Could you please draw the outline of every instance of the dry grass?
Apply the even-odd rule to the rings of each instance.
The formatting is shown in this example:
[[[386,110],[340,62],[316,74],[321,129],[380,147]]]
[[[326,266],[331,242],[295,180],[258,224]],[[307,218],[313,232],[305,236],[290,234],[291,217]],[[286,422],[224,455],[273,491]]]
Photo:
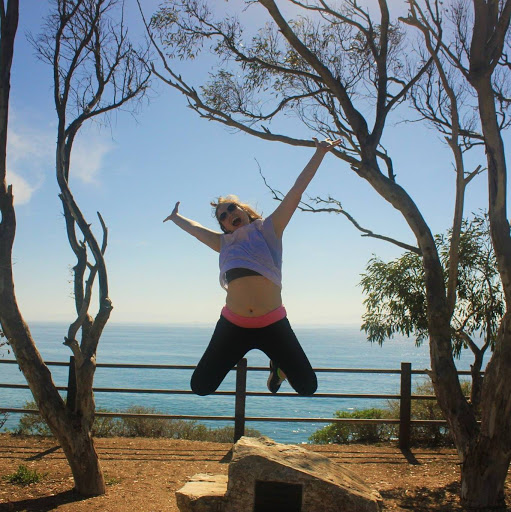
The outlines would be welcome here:
[[[14,437],[0,433],[0,511],[23,511],[100,512],[178,512],[175,499],[175,491],[184,485],[188,478],[196,473],[226,473],[228,456],[231,445],[227,444],[164,439],[130,438],[111,438],[97,439],[96,444],[108,484],[106,495],[83,500],[72,491],[73,481],[63,453],[52,438]],[[459,490],[459,467],[454,449],[431,449],[421,448],[405,454],[393,445],[331,445],[327,446],[308,446],[309,449],[322,453],[355,471],[372,487],[378,490],[384,497],[384,511],[457,512],[462,510],[458,503],[457,494]],[[9,483],[2,477],[15,472],[20,465],[25,465],[30,469],[46,475],[41,482],[24,487]],[[506,490],[509,504],[511,502],[511,482],[508,477]]]

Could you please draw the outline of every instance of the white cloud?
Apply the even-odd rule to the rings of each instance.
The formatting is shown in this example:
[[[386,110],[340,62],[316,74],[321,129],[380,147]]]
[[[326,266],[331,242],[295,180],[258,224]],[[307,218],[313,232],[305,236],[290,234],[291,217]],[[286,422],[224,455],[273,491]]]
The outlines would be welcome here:
[[[98,134],[87,133],[75,140],[71,156],[71,166],[70,175],[77,178],[83,182],[89,184],[97,183],[99,174],[102,169],[104,156],[115,147],[113,144],[105,140],[105,137]]]
[[[39,128],[29,124],[14,113],[11,117],[9,129],[7,154],[8,164],[7,183],[13,185],[13,190],[15,201],[18,205],[27,204],[49,174],[53,175],[55,167],[55,145],[56,132],[54,127]],[[75,177],[86,184],[97,184],[100,172],[102,168],[105,155],[115,146],[98,133],[86,132],[79,135],[74,142],[71,159],[71,177]]]
[[[7,183],[12,184],[15,201],[18,205],[28,203],[34,193],[42,184],[49,168],[51,170],[54,150],[53,134],[48,131],[38,130],[21,124],[17,122],[16,116],[12,116],[8,136],[7,159]]]
[[[39,167],[43,164],[48,165],[52,160],[54,153],[54,135],[53,133],[35,129],[32,127],[22,126],[17,123],[11,123],[9,127],[8,140],[8,157],[12,165],[16,166],[21,165],[34,164]]]
[[[10,171],[7,175],[7,182],[12,185],[13,189],[14,200],[15,204],[19,205],[28,203],[31,199],[32,195],[36,188],[28,183],[25,179],[14,172]]]

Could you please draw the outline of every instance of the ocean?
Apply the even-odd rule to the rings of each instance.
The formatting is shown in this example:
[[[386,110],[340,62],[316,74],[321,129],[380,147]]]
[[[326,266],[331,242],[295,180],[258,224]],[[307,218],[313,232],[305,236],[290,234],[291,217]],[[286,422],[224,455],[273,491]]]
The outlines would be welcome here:
[[[428,344],[416,347],[415,340],[401,337],[387,341],[381,346],[369,343],[357,326],[334,326],[305,327],[295,326],[294,330],[314,368],[362,368],[399,369],[402,362],[410,362],[416,371],[430,368]],[[131,325],[109,323],[106,327],[100,342],[97,358],[97,363],[119,363],[193,365],[197,363],[208,343],[214,326],[172,325]],[[168,414],[234,416],[234,396],[210,396],[107,393],[96,393],[96,407],[119,411],[138,404]],[[250,417],[294,417],[331,418],[335,412],[374,407],[386,407],[387,399],[364,399],[304,397],[282,397],[277,396],[247,397],[246,415]],[[167,389],[189,389],[190,370],[97,368],[95,379],[95,387]],[[320,373],[318,375],[318,393],[386,394],[399,394],[400,375],[394,374]],[[30,327],[39,350],[46,361],[69,361],[70,350],[62,344],[67,328],[66,324],[48,323],[32,323]],[[304,443],[312,433],[327,423],[251,422],[245,425],[255,429],[281,443]],[[28,390],[0,389],[0,404],[4,407],[21,407],[32,398]],[[16,365],[0,364],[0,383],[26,384],[24,378]],[[266,391],[267,372],[253,371],[247,375],[247,391]],[[268,358],[258,350],[247,353],[248,366],[268,366]],[[51,367],[55,385],[67,386],[67,367]],[[467,349],[456,363],[459,370],[470,370],[471,354]],[[220,391],[233,391],[235,387],[234,371],[230,373],[220,387]],[[16,427],[20,414],[10,414],[4,429]],[[216,427],[233,424],[200,420],[207,426]],[[0,351],[0,358],[13,359],[4,346]],[[413,376],[412,386],[428,377]],[[285,382],[280,391],[291,392],[292,388]]]

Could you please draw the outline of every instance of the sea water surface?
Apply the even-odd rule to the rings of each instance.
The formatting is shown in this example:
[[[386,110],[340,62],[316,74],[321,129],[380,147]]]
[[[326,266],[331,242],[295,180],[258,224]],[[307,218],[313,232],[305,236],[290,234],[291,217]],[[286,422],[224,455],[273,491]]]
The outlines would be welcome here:
[[[387,341],[381,346],[369,342],[357,326],[308,326],[293,328],[314,368],[362,368],[399,369],[402,362],[411,362],[412,369],[421,370],[430,368],[428,344],[416,347],[414,339],[400,337]],[[125,363],[179,365],[196,365],[209,341],[214,325],[131,325],[109,323],[106,327],[99,345],[97,363]],[[167,414],[193,415],[234,416],[234,396],[213,396],[110,393],[96,393],[96,407],[119,411],[134,405],[149,407]],[[386,407],[387,399],[342,399],[311,397],[282,397],[277,396],[247,397],[246,416],[257,417],[291,417],[332,418],[334,412],[373,407]],[[94,387],[166,389],[189,389],[191,370],[97,368]],[[318,375],[318,393],[386,394],[399,394],[400,375],[396,374],[320,373]],[[46,361],[69,361],[70,350],[62,344],[67,328],[65,324],[49,323],[33,323],[30,327],[39,350]],[[245,424],[281,443],[306,443],[309,436],[327,423],[254,422]],[[28,390],[0,389],[0,404],[4,407],[21,407],[32,398]],[[0,383],[26,384],[25,379],[16,365],[0,364]],[[267,372],[253,371],[247,375],[247,389],[251,391],[266,391]],[[268,366],[268,358],[260,351],[250,351],[247,356],[249,366]],[[68,368],[51,366],[55,385],[67,386]],[[468,370],[472,361],[471,353],[467,350],[456,363],[459,370]],[[235,390],[235,376],[232,370],[218,390],[231,391]],[[3,428],[15,428],[20,414],[11,414]],[[200,420],[207,425],[215,427],[233,424]],[[14,359],[4,347],[0,352],[0,359]],[[286,381],[280,390],[291,393],[292,389]],[[413,385],[428,377],[413,376]]]

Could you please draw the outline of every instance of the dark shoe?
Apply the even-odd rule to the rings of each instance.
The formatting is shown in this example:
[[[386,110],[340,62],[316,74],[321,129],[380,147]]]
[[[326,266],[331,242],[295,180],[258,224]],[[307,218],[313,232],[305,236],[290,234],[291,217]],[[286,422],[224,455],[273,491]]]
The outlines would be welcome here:
[[[281,377],[278,367],[270,360],[270,373],[267,382],[267,386],[270,392],[274,394],[277,393],[282,383],[286,379]]]

